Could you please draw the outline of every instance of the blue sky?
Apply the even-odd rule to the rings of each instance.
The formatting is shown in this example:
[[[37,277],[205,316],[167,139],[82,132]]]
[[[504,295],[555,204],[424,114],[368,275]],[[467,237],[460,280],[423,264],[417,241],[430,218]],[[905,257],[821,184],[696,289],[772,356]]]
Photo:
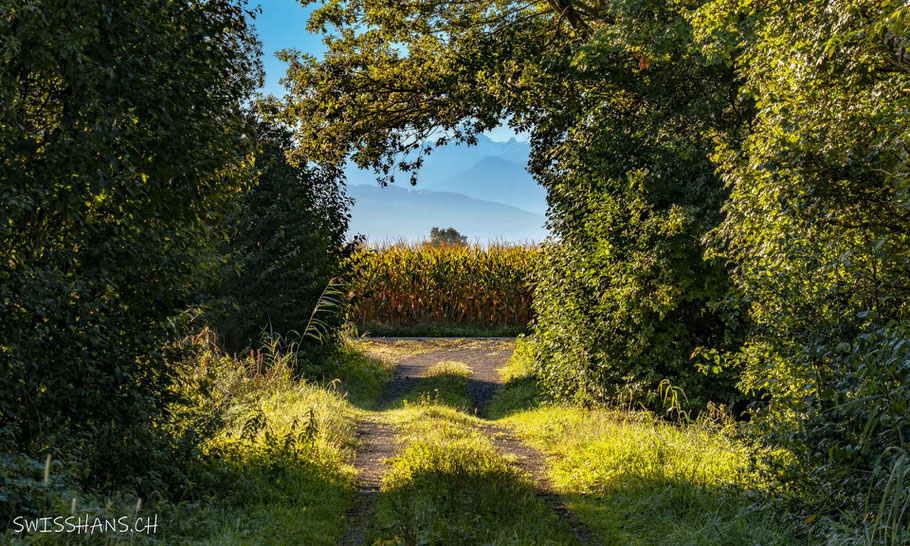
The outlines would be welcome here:
[[[254,22],[263,45],[263,60],[266,76],[263,92],[282,96],[285,90],[279,81],[284,75],[287,66],[275,57],[276,52],[283,49],[296,49],[309,54],[321,57],[325,49],[320,35],[312,34],[305,29],[309,15],[317,5],[311,4],[305,8],[295,0],[260,0],[262,13],[257,16]]]
[[[254,22],[263,45],[263,63],[265,71],[265,84],[262,91],[268,94],[282,95],[285,91],[279,81],[284,75],[287,66],[275,57],[276,52],[283,49],[296,49],[320,58],[325,50],[321,36],[309,33],[306,29],[307,20],[311,11],[316,8],[317,4],[311,4],[305,8],[295,0],[260,0],[261,12]],[[500,127],[487,133],[491,139],[503,141],[516,135],[509,127]],[[256,5],[255,0],[251,0],[251,5]],[[527,138],[519,137],[521,141]]]

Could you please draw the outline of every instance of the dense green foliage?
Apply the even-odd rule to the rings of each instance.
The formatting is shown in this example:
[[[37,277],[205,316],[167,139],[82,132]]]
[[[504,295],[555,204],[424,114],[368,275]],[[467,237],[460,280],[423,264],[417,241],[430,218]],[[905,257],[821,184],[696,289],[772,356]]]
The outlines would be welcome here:
[[[302,156],[339,162],[348,157],[392,183],[392,168],[418,175],[422,155],[448,140],[467,141],[506,118],[514,129],[531,131],[531,171],[547,189],[554,240],[545,253],[535,298],[537,375],[551,395],[583,401],[653,400],[654,387],[665,378],[697,399],[730,402],[754,400],[755,430],[775,446],[786,448],[794,491],[809,491],[844,508],[876,502],[896,461],[905,461],[908,353],[907,332],[910,266],[908,21],[910,10],[903,1],[789,0],[785,2],[620,0],[613,2],[431,2],[400,4],[355,0],[314,11],[312,28],[337,28],[324,61],[288,55],[291,94],[283,111],[297,126]],[[904,483],[890,489],[896,506],[904,506]]]
[[[315,355],[315,339],[340,325],[314,312],[342,295],[332,280],[347,265],[355,323],[400,326],[431,323],[508,329],[524,327],[531,319],[531,269],[535,268],[533,358],[537,386],[524,379],[510,402],[535,403],[541,386],[550,397],[587,404],[624,402],[660,406],[659,384],[700,403],[750,404],[751,430],[767,445],[765,467],[813,516],[821,512],[854,526],[814,530],[829,537],[898,543],[907,539],[910,492],[907,451],[910,363],[910,8],[902,0],[691,0],[386,2],[375,0],[327,2],[311,16],[311,29],[333,29],[323,61],[287,51],[289,97],[263,106],[269,122],[252,122],[243,112],[260,77],[256,44],[243,2],[0,0],[0,470],[0,516],[8,516],[88,486],[125,484],[144,497],[175,484],[173,493],[198,494],[188,468],[238,475],[253,460],[262,498],[296,496],[294,506],[311,507],[318,480],[300,489],[272,490],[266,474],[326,476],[334,494],[324,525],[336,533],[347,486],[344,464],[353,410],[336,397],[291,378]],[[401,170],[416,180],[423,156],[450,140],[469,143],[502,120],[531,133],[531,171],[548,192],[551,239],[542,249],[466,247],[455,229],[435,230],[439,245],[359,250],[343,265],[347,199],[338,183],[345,160],[373,169],[384,184]],[[435,537],[450,531],[437,509],[463,517],[464,489],[445,469],[460,468],[492,502],[480,505],[480,519],[500,518],[497,494],[513,495],[512,512],[541,505],[465,416],[424,420],[426,391],[386,485],[389,539]],[[610,490],[613,511],[671,492],[721,516],[712,525],[734,528],[742,503],[718,503],[713,493],[746,486],[739,478],[720,484],[714,474],[747,468],[739,442],[653,424],[630,433],[637,443],[633,451],[610,419],[583,432],[587,440],[561,448],[569,469],[591,464],[564,484],[586,494],[617,485],[600,477],[632,464],[660,470],[642,495]],[[303,341],[281,356],[280,399],[271,400],[258,388],[262,351],[242,363],[215,350],[186,358],[187,309],[214,301],[208,319],[231,350],[256,345],[265,327],[274,341],[296,331]],[[280,439],[256,413],[249,421],[250,459],[224,437],[245,403],[294,405],[311,395],[336,409],[340,432],[320,448],[284,414]],[[423,388],[447,390],[466,381],[465,370],[449,362]],[[548,451],[555,440],[531,416],[526,432]],[[454,505],[437,505],[429,484],[446,483]],[[216,393],[248,389],[251,399],[223,405]],[[569,425],[592,414],[573,410],[562,417]],[[759,540],[761,518],[741,538]],[[427,525],[417,529],[408,518],[419,512]],[[520,518],[510,522],[516,533],[530,530]],[[666,448],[668,436],[687,449]]]
[[[574,90],[580,103],[571,110],[562,107],[559,116],[573,115],[547,143],[547,163],[538,162],[537,179],[548,189],[551,228],[559,235],[558,244],[549,245],[535,294],[539,372],[551,394],[587,402],[626,400],[654,404],[657,384],[667,378],[696,399],[730,403],[737,400],[730,375],[705,377],[691,356],[700,347],[735,347],[738,341],[736,313],[721,304],[730,284],[723,263],[703,260],[703,235],[721,221],[720,207],[727,195],[708,155],[713,146],[712,139],[720,134],[735,142],[748,106],[731,99],[737,95],[732,69],[708,62],[692,48],[692,30],[684,17],[684,5],[664,2],[616,3],[599,14],[598,35],[574,52],[573,66],[604,75],[603,79],[579,83]]]
[[[316,12],[311,22],[316,28],[330,23],[344,29],[328,43],[333,54],[322,61],[291,58],[292,93],[285,112],[298,126],[302,155],[338,162],[348,153],[360,166],[371,166],[385,182],[392,167],[417,174],[421,153],[451,138],[472,142],[472,135],[508,117],[516,128],[532,128],[532,171],[549,192],[551,225],[560,243],[549,248],[536,301],[541,373],[553,395],[587,401],[615,400],[630,394],[637,400],[647,400],[661,380],[668,377],[698,398],[729,402],[737,399],[729,373],[720,379],[703,375],[690,355],[701,346],[735,349],[740,333],[735,311],[721,305],[730,283],[721,261],[704,262],[702,236],[721,221],[720,207],[726,195],[709,155],[719,135],[735,142],[751,108],[738,97],[735,72],[728,64],[708,62],[693,45],[693,31],[684,14],[699,2],[630,1],[568,7],[557,2],[532,7],[510,3],[465,2],[391,6],[367,0],[328,6]]]
[[[79,477],[96,483],[110,476],[133,474],[155,456],[175,456],[160,472],[178,472],[179,450],[158,440],[166,406],[172,402],[174,368],[167,365],[166,346],[173,343],[179,316],[214,266],[211,241],[222,204],[248,180],[250,151],[239,110],[259,81],[258,50],[242,5],[227,1],[90,1],[78,2],[6,0],[0,3],[0,304],[0,427],[3,449],[81,458]]]
[[[263,336],[279,335],[285,337],[292,333],[303,334],[311,321],[316,305],[334,277],[340,275],[340,265],[346,253],[344,241],[348,218],[347,211],[348,202],[340,185],[340,175],[331,169],[304,165],[292,165],[286,159],[285,150],[292,146],[287,129],[260,122],[256,131],[260,148],[255,159],[256,184],[237,198],[236,210],[222,222],[228,235],[227,248],[230,271],[220,288],[220,313],[215,313],[215,325],[226,347],[234,351],[257,346]],[[321,313],[322,334],[336,332],[343,315]],[[315,343],[311,335],[300,340],[306,344]]]
[[[743,147],[721,141],[715,159],[732,191],[723,224],[710,235],[716,255],[731,261],[737,296],[748,307],[753,326],[746,346],[725,361],[741,370],[743,388],[769,394],[770,438],[795,451],[816,480],[813,492],[828,501],[837,494],[839,503],[862,503],[871,474],[882,486],[893,461],[906,454],[910,368],[910,89],[910,8],[903,2],[801,1],[757,7],[750,2],[719,2],[705,6],[698,16],[704,50],[719,61],[738,52],[744,95],[755,99],[759,108]]]
[[[531,284],[534,262],[539,253],[538,248],[515,245],[465,246],[420,244],[368,248],[364,247],[353,253],[348,263],[348,283],[352,298],[348,317],[360,330],[383,334],[434,330],[438,328],[443,335],[451,335],[460,329],[472,329],[498,335],[524,331],[531,319]]]

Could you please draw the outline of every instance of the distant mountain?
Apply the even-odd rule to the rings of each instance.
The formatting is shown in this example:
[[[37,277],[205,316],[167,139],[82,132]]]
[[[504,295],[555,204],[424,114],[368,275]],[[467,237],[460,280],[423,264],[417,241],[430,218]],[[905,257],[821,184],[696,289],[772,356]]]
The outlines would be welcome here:
[[[540,215],[546,211],[545,191],[537,184],[525,169],[531,148],[528,143],[513,139],[504,142],[494,141],[482,134],[477,136],[477,146],[451,144],[434,150],[425,160],[419,174],[417,188],[444,192],[459,193],[467,196],[521,208]],[[349,185],[363,184],[374,185],[377,177],[370,171],[362,171],[350,165],[345,170]],[[409,181],[409,174],[396,173],[396,183],[405,186]]]
[[[455,192],[474,198],[508,204],[538,214],[545,214],[547,205],[545,189],[536,183],[526,170],[524,165],[498,157],[489,156],[482,159],[468,169],[437,184],[427,183],[427,189]]]
[[[403,239],[416,240],[426,239],[432,227],[453,227],[472,241],[485,242],[493,240],[516,241],[542,241],[548,233],[543,226],[545,216],[498,203],[474,199],[459,194],[390,186],[383,188],[374,183],[366,185],[349,185],[347,194],[355,199],[355,204],[351,212],[350,235],[363,234],[371,241],[378,241]]]

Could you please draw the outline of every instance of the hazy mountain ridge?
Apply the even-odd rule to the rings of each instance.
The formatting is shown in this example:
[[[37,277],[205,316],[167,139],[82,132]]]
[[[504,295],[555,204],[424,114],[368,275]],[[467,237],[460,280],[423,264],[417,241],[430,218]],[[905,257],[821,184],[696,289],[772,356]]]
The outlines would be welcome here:
[[[460,194],[389,186],[384,188],[374,184],[349,186],[347,194],[356,200],[351,212],[350,234],[365,234],[370,241],[395,240],[399,239],[418,240],[427,238],[431,227],[454,227],[472,242],[496,240],[513,241],[541,241],[548,234],[543,225],[545,221],[544,216],[499,203],[474,199]]]
[[[546,210],[546,190],[535,182],[522,164],[495,156],[487,156],[465,171],[449,177],[439,184],[428,184],[428,189],[439,189],[443,191],[454,191],[473,198],[503,203],[538,214],[544,214]]]
[[[546,205],[546,193],[526,170],[530,149],[529,143],[513,139],[503,142],[493,140],[484,135],[478,135],[476,146],[451,144],[434,150],[425,158],[416,186],[409,186],[410,174],[397,172],[395,183],[384,189],[378,187],[375,174],[349,165],[345,169],[350,193],[358,202],[352,211],[351,233],[362,232],[371,239],[426,237],[431,226],[454,227],[471,238],[492,239],[541,240],[547,233],[542,227]],[[492,215],[485,218],[480,211]],[[417,190],[409,192],[405,188]],[[490,205],[499,205],[502,209]]]
[[[477,144],[472,146],[461,143],[452,143],[442,147],[433,149],[429,155],[424,156],[424,163],[420,171],[419,184],[441,177],[447,177],[453,174],[467,169],[486,157],[497,157],[517,163],[522,166],[527,164],[530,152],[530,146],[527,142],[519,141],[513,138],[507,141],[495,141],[482,134],[477,136]],[[350,164],[346,170],[351,184],[360,184],[375,181],[375,175],[369,171],[361,171]],[[407,182],[409,174],[397,173],[396,181]]]

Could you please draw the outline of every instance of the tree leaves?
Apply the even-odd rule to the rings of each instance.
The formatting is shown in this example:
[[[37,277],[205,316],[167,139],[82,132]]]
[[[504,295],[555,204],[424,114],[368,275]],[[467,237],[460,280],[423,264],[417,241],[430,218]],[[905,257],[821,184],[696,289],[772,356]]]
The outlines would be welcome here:
[[[135,443],[174,399],[166,354],[180,314],[193,299],[214,266],[213,228],[227,198],[249,180],[248,148],[239,114],[259,80],[258,46],[248,26],[244,6],[230,1],[170,2],[3,0],[0,4],[0,230],[0,383],[0,428],[16,426],[16,440],[23,450],[42,448],[69,437],[75,447],[82,441],[88,474],[93,480],[140,465],[149,450],[138,450],[123,433],[131,426]]]

